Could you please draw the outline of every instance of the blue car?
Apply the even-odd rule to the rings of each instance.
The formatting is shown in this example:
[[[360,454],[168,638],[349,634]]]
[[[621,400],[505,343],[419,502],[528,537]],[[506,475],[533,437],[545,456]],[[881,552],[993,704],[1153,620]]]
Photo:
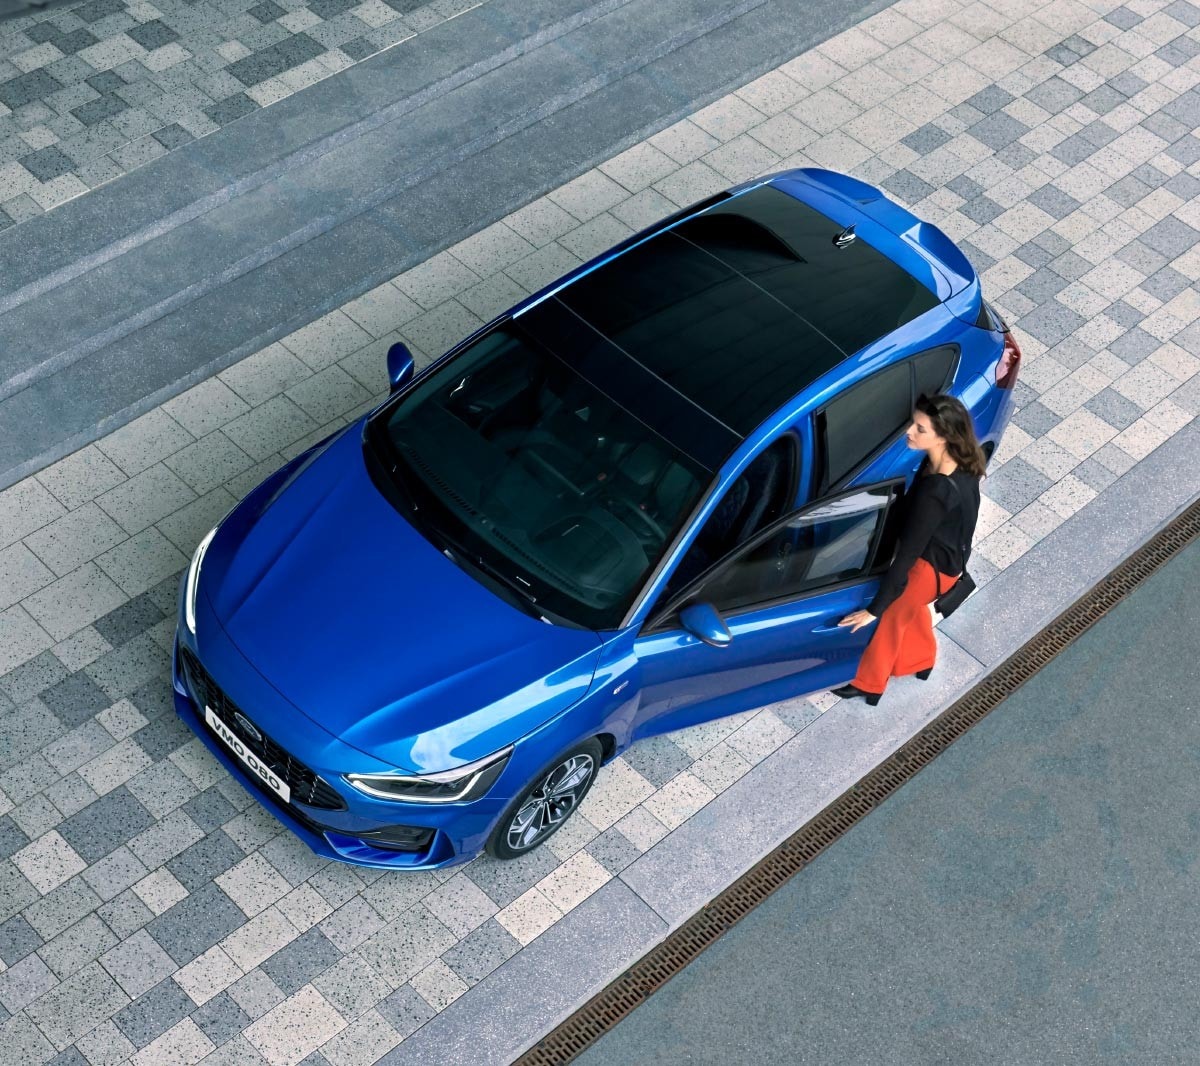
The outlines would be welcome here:
[[[804,168],[774,175],[719,194],[641,232],[490,322],[418,375],[403,344],[388,352],[392,395],[372,412],[288,463],[244,498],[201,542],[182,582],[173,679],[176,709],[226,767],[317,853],[351,863],[408,870],[452,866],[481,852],[512,859],[543,843],[578,808],[603,765],[636,740],[848,682],[870,635],[835,625],[871,600],[895,544],[897,501],[911,483],[920,456],[905,445],[915,397],[949,390],[966,404],[989,456],[1009,421],[1020,352],[1006,326],[982,298],[977,274],[950,239],[865,183],[833,172]]]

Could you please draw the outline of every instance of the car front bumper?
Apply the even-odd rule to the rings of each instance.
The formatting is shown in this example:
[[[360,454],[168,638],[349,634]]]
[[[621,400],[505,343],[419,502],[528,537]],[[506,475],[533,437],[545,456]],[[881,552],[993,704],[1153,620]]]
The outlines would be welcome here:
[[[343,779],[343,772],[379,773],[391,769],[338,739],[294,708],[252,667],[230,641],[202,593],[197,602],[197,640],[185,625],[181,603],[173,652],[172,679],[175,711],[236,780],[281,822],[317,853],[342,862],[388,869],[433,869],[464,863],[480,852],[497,820],[533,771],[525,763],[538,754],[519,742],[503,773],[485,796],[471,802],[439,804],[398,802],[364,795]],[[275,765],[288,758],[320,780],[322,797],[314,806],[302,801],[312,797],[312,789],[293,789],[288,801],[273,791],[206,721],[206,705],[212,702],[219,721],[237,731],[244,727],[228,720],[240,711],[275,747]],[[389,848],[370,838],[382,832],[393,839]],[[428,831],[428,840],[413,840],[414,833],[402,830]],[[198,661],[203,677],[191,677]]]

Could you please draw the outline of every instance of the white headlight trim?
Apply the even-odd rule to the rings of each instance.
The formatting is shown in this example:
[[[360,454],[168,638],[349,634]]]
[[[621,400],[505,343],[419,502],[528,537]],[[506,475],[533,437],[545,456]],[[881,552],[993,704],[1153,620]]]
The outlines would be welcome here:
[[[196,632],[196,619],[195,610],[199,576],[205,552],[216,532],[218,527],[214,527],[201,541],[197,547],[191,561],[188,572],[185,590],[185,619],[189,632],[194,636]]]
[[[509,758],[513,750],[511,745],[478,761],[448,770],[424,775],[400,774],[344,774],[345,780],[358,790],[373,797],[395,801],[417,803],[445,803],[456,802],[469,795],[482,775],[496,764]],[[445,796],[406,796],[386,790],[386,786],[452,785],[460,782],[461,786],[453,794]]]

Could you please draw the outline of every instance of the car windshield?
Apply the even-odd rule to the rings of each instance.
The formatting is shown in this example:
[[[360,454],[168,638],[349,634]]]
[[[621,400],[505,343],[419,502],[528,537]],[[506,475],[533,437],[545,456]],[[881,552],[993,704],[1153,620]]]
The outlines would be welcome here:
[[[553,354],[524,336],[511,323],[494,330],[413,387],[399,402],[380,411],[372,431],[383,440],[401,493],[409,495],[417,510],[416,526],[452,556],[480,568],[547,614],[597,630],[617,627],[709,479],[709,473]]]

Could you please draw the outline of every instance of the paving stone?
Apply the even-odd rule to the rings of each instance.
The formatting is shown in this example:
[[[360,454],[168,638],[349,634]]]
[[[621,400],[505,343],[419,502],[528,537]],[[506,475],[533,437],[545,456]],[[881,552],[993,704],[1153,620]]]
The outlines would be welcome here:
[[[250,1024],[251,1019],[226,993],[222,992],[197,1009],[191,1016],[192,1020],[212,1043],[218,1047],[226,1043],[242,1032]]]
[[[62,823],[57,830],[87,862],[91,863],[108,854],[154,823],[153,815],[123,786],[119,786]]]
[[[314,988],[307,986],[247,1027],[245,1036],[269,1062],[296,1062],[308,1055],[345,1027],[346,1023]]]
[[[244,858],[244,853],[223,830],[209,833],[168,862],[168,869],[189,891],[201,887],[233,867]]]
[[[220,890],[215,884],[208,883],[197,888],[189,896],[149,923],[148,931],[178,965],[185,965],[224,937],[242,926],[245,916]]]
[[[375,971],[394,986],[398,986],[456,943],[454,935],[420,904],[416,904],[400,919],[374,935],[359,947],[359,952]]]
[[[62,820],[63,816],[47,795],[43,793],[34,796],[22,803],[13,810],[11,816],[13,820],[31,840],[38,838],[48,831],[57,827]]]
[[[517,859],[503,862],[485,856],[472,862],[464,872],[473,881],[501,908],[508,905],[557,867],[557,860],[546,849],[537,849]]]
[[[98,1024],[112,1016],[128,1002],[128,997],[98,963],[92,963],[26,1008],[28,1016],[58,1048],[64,1048]]]
[[[89,914],[79,922],[69,927],[39,950],[39,954],[59,979],[64,979],[118,945],[118,938],[106,924],[95,914]]]
[[[41,693],[41,700],[68,729],[75,727],[108,706],[111,702],[103,691],[86,673],[81,672],[72,675]]]
[[[43,944],[42,938],[21,914],[17,914],[0,924],[0,958],[9,969]]]
[[[99,795],[103,795],[120,786],[150,764],[150,759],[129,738],[115,745],[78,768],[79,776]]]
[[[193,1011],[196,1005],[172,980],[163,980],[113,1015],[114,1023],[136,1048],[144,1047]]]
[[[622,757],[626,763],[657,788],[663,785],[681,771],[690,766],[693,760],[666,736],[646,738],[646,742],[632,746]]]
[[[1069,282],[1051,269],[1046,268],[1037,270],[1015,286],[1015,290],[1026,296],[1037,304],[1042,304],[1049,300],[1056,294],[1066,288]]]
[[[0,858],[7,858],[28,844],[30,839],[25,832],[14,823],[12,817],[6,815],[0,819]],[[0,953],[0,958],[4,957]]]
[[[154,764],[129,781],[126,787],[149,812],[153,818],[161,818],[181,805],[188,799],[195,795],[197,790],[190,780],[168,759]]]
[[[29,954],[0,975],[0,1003],[9,1013],[16,1013],[59,984],[59,980],[38,954]]]
[[[63,736],[42,748],[43,755],[56,772],[66,776],[113,746],[114,740],[97,719],[93,718],[87,720]],[[57,805],[59,796],[56,788],[54,800]],[[90,789],[84,782],[83,787]]]
[[[215,787],[210,787],[187,800],[183,805],[182,809],[195,824],[206,834],[218,828],[237,814],[236,810]]]
[[[85,881],[102,900],[110,900],[137,883],[145,876],[147,871],[142,863],[125,847],[119,847],[98,861],[93,863],[82,875]]]
[[[1130,364],[1138,363],[1157,351],[1161,343],[1156,338],[1139,328],[1132,328],[1108,345],[1113,354]]]
[[[93,563],[89,562],[50,585],[25,599],[21,605],[55,641],[60,641],[122,604],[126,598],[119,588]]]
[[[76,876],[52,891],[33,901],[25,900],[24,915],[31,925],[45,940],[49,940],[98,907],[101,901],[82,877]],[[14,897],[20,894],[18,888],[13,891]]]
[[[47,1063],[46,1066],[92,1066],[76,1047],[70,1047],[61,1052]]]
[[[613,827],[602,833],[587,845],[586,851],[611,874],[616,876],[643,853],[632,844],[624,834]]]
[[[235,1003],[251,1017],[256,1019],[266,1014],[285,999],[283,994],[262,970],[254,969],[229,987],[228,993]]]
[[[30,659],[21,665],[0,677],[0,693],[7,697],[7,706],[26,703],[66,677],[68,672],[51,652],[47,651]]]
[[[351,951],[384,926],[386,922],[374,908],[361,896],[356,896],[323,918],[320,923],[322,932],[343,952]]]
[[[375,1009],[392,1027],[402,1038],[409,1035],[434,1016],[436,1012],[425,999],[421,997],[411,985],[405,984],[380,1002]]]
[[[12,855],[12,861],[26,877],[43,895],[58,887],[85,868],[86,863],[56,830],[51,830]]]
[[[1026,200],[1056,219],[1060,219],[1070,214],[1081,206],[1080,202],[1073,197],[1050,184],[1033,191]]]
[[[132,891],[127,890],[122,892],[99,907],[98,913],[104,922],[122,939],[127,938],[147,924],[155,916]]]
[[[495,920],[489,920],[449,949],[441,953],[442,959],[469,987],[481,980],[520,950],[520,943]]]
[[[1126,429],[1145,413],[1134,403],[1111,388],[1106,388],[1084,404],[1085,408],[1118,430]]]
[[[128,699],[148,721],[147,725],[132,733],[135,743],[154,760],[175,752],[181,746],[190,742],[194,737],[181,722],[173,717],[173,697],[165,677],[160,676],[153,678],[133,691]]]
[[[342,956],[342,952],[317,928],[312,928],[282,948],[261,964],[261,970],[269,976],[285,996],[289,996],[337,962]]]
[[[97,632],[114,647],[125,643],[162,619],[166,614],[147,594],[143,593],[96,621],[93,625]]]

